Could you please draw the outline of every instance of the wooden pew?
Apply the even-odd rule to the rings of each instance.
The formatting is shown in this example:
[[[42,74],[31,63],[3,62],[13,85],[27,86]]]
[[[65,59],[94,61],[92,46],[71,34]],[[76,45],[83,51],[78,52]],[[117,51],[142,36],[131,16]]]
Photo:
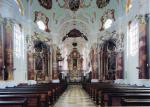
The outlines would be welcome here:
[[[41,84],[39,85],[31,85],[33,86],[29,85],[31,86],[28,85],[24,86],[20,86],[12,88],[0,89],[0,95],[22,95],[33,100],[33,99],[35,100],[36,98],[31,97],[33,96],[37,96],[39,97],[38,102],[40,106],[40,107],[44,106],[42,107],[48,107],[50,102],[50,104],[53,103],[53,100],[56,100],[62,93],[66,88],[68,86],[65,84]],[[29,102],[28,103],[29,105]]]
[[[115,100],[119,101],[117,102],[121,101],[118,99],[122,99],[120,98],[125,96],[130,97],[128,96],[133,97],[137,97],[138,94],[140,98],[141,97],[143,96],[141,95],[142,93],[144,98],[144,93],[146,97],[146,94],[148,98],[149,97],[148,94],[150,93],[150,89],[148,88],[142,87],[144,88],[139,87],[141,88],[137,87],[131,88],[132,87],[127,88],[129,87],[126,87],[122,88],[124,87],[120,88],[119,86],[119,89],[115,88],[114,89],[112,88],[113,89],[109,88],[111,89],[106,89],[101,91],[101,96],[98,97],[101,97],[101,105],[107,106],[111,105],[110,106],[114,105],[111,103],[116,101]]]
[[[105,83],[102,82],[98,83],[91,83],[83,84],[83,87],[85,90],[90,96],[98,105],[99,102],[99,90],[102,90],[104,88],[109,88],[113,86],[113,84],[111,83]]]
[[[9,100],[9,101],[14,100],[14,101],[19,99],[22,98],[26,98],[27,100],[27,107],[40,107],[40,96],[38,95],[24,94],[25,95],[19,94],[21,95],[17,94],[8,94],[4,95],[0,95],[0,101]]]
[[[111,93],[107,96],[109,97],[108,100],[107,104],[105,105],[112,106],[123,106],[121,104],[121,100],[122,98],[133,99],[138,99],[136,98],[141,99],[150,99],[150,92],[149,94],[147,93]]]
[[[58,99],[60,95],[64,92],[67,87],[67,84],[66,83],[62,84],[61,83],[57,84],[48,83],[46,84],[41,84],[29,86],[20,86],[22,87],[18,86],[17,89],[18,87],[21,88],[30,88],[28,87],[33,88],[42,88],[40,89],[44,88],[44,90],[50,90],[48,91],[49,101],[52,103]]]
[[[23,96],[24,96],[29,99],[31,100],[28,100],[28,105],[33,105],[35,107],[38,105],[40,105],[40,107],[43,106],[44,107],[48,107],[47,92],[45,91],[46,92],[42,91],[38,92],[40,91],[32,91],[34,90],[31,91],[27,90],[29,91],[19,90],[14,91],[16,90],[10,90],[2,91],[1,89],[0,95],[13,95],[20,96],[18,95]],[[39,100],[36,99],[40,98],[39,99]],[[33,97],[34,96],[36,97]]]
[[[150,88],[146,87],[139,86],[141,87],[136,86],[122,85],[118,85],[110,83],[96,83],[92,84],[90,83],[86,84],[83,84],[83,87],[86,91],[96,103],[96,104],[101,104],[103,106],[111,106],[114,104],[111,102],[115,102],[114,100],[120,101],[116,98],[122,99],[120,98],[125,96],[125,93],[129,98],[129,96],[132,97],[130,96],[135,97],[137,97],[136,93],[137,94],[139,94],[139,98],[142,98],[142,95],[140,94],[147,93],[145,94],[150,93]],[[102,101],[99,103],[100,99]],[[116,94],[117,92],[117,96]],[[149,97],[148,95],[147,97]],[[124,96],[121,96],[122,95]],[[144,98],[144,95],[143,96]]]
[[[20,99],[16,100],[17,99],[12,100],[8,101],[10,100],[3,101],[0,101],[0,107],[28,107],[27,104],[27,99],[25,97],[24,99]]]
[[[150,106],[150,99],[127,99],[123,98],[121,101],[122,106]]]

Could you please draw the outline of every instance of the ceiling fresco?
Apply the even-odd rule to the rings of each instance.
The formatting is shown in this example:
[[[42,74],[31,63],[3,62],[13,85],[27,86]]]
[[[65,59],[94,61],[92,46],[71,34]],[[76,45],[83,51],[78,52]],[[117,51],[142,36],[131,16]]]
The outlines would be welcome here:
[[[123,14],[124,5],[123,5],[126,0],[28,0],[25,2],[31,2],[29,3],[23,3],[29,5],[30,3],[30,7],[28,10],[31,19],[34,23],[35,17],[35,12],[39,12],[43,13],[47,18],[48,16],[48,25],[47,25],[50,35],[56,39],[56,43],[61,45],[62,49],[65,45],[68,49],[72,49],[72,44],[73,42],[77,42],[79,50],[80,51],[88,47],[89,49],[90,45],[90,43],[94,40],[92,39],[97,39],[98,33],[102,31],[99,30],[102,28],[103,22],[101,21],[103,16],[105,18],[115,17],[114,21],[120,16]],[[62,41],[62,40],[71,29],[77,29],[81,32],[87,37],[89,41],[84,40],[86,39],[80,38],[69,38],[64,41]],[[113,16],[108,15],[108,17],[106,15],[108,10],[113,10]],[[85,47],[85,44],[88,44],[88,46]]]

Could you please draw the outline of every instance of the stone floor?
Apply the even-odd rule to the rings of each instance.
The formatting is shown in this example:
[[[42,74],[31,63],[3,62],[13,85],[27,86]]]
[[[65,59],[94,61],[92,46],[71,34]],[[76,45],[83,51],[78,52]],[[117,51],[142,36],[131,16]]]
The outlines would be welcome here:
[[[54,106],[55,107],[99,107],[94,104],[94,103],[87,94],[82,88],[80,85],[70,85],[68,88],[58,100]]]

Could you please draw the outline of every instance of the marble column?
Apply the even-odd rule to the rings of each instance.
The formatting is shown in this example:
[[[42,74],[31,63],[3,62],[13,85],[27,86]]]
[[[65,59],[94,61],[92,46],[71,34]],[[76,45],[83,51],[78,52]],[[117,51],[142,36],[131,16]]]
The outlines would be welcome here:
[[[146,24],[147,27],[147,53],[148,53],[150,53],[150,14],[148,14],[147,13],[146,18],[147,26]],[[148,62],[147,64],[149,76],[150,79],[150,55],[148,54]]]
[[[149,76],[147,66],[148,59],[147,61],[148,55],[147,49],[148,43],[146,42],[149,42],[147,37],[148,37],[147,32],[148,34],[147,29],[147,21],[145,20],[145,16],[143,16],[143,17],[139,19],[139,79],[148,79],[149,78],[148,74]]]
[[[124,69],[123,66],[124,68],[123,64],[124,66],[123,61],[124,63],[123,58],[123,52],[119,51],[121,52],[117,52],[116,61],[116,79],[123,79],[124,75],[123,76],[124,72],[123,73]]]
[[[3,31],[4,21],[2,17],[0,15],[0,70],[1,68],[0,73],[0,80],[3,80],[3,76],[4,66],[4,53],[3,48],[4,50],[3,45],[4,47],[3,43],[4,41],[3,40],[3,35],[4,37]]]
[[[56,57],[57,53],[57,46],[55,45],[53,45],[53,54],[52,52],[53,56],[53,60],[52,64],[53,62],[52,67],[52,82],[55,83],[59,83],[60,82],[58,74],[58,63],[56,58],[57,56]]]
[[[5,56],[5,62],[4,60],[5,66],[5,71],[4,75],[5,73],[4,80],[13,80],[14,79],[13,74],[13,69],[14,71],[13,64],[13,22],[12,21],[8,19],[4,19],[5,21],[5,34],[4,43],[5,41],[4,47],[5,51],[4,49],[5,54],[4,58]]]
[[[95,48],[93,49],[92,49],[91,53],[91,57],[92,71],[92,77],[91,82],[98,82],[99,81],[98,78],[98,71],[97,66],[98,68],[98,64],[97,59],[98,61],[97,56],[97,49]]]

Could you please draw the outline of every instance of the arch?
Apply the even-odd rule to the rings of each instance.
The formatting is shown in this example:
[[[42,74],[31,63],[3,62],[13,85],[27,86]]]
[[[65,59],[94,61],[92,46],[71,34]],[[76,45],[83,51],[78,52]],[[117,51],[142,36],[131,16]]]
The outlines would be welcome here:
[[[88,26],[91,24],[87,24],[85,21],[78,19],[71,19],[69,20],[68,20],[63,23],[59,25],[58,32],[60,32],[60,31],[66,23],[75,21],[83,23],[88,29],[89,30],[90,30]]]

